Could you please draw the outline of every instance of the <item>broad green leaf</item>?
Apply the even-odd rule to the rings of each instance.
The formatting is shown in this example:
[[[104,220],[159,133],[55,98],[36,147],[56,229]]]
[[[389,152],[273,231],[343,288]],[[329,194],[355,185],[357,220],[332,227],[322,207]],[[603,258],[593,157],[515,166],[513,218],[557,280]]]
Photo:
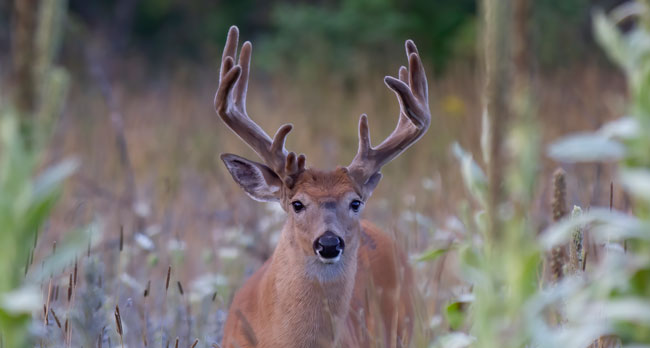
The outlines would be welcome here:
[[[0,309],[11,315],[17,315],[30,314],[42,309],[42,296],[37,286],[24,286],[9,292],[0,294]]]
[[[448,304],[445,308],[444,315],[449,325],[452,330],[459,330],[463,325],[467,317],[467,311],[468,307],[474,300],[474,296],[470,294],[460,297],[456,300]]]
[[[633,216],[614,211],[604,208],[592,208],[587,212],[575,217],[568,217],[550,226],[541,234],[540,241],[542,247],[549,250],[555,246],[566,243],[570,240],[575,229],[585,226],[591,226],[590,235],[598,241],[606,241],[611,238],[623,239],[626,238],[637,238],[646,240],[650,240],[650,234],[647,233],[647,224]]]
[[[579,133],[573,135],[567,136],[556,141],[548,147],[548,155],[555,160],[563,162],[587,162],[612,161],[621,159],[625,154],[625,149],[623,145],[616,141],[607,138],[601,135],[589,133]]]
[[[434,347],[447,348],[463,348],[471,346],[476,340],[474,337],[462,332],[455,332],[444,335],[438,338],[437,343]]]
[[[450,250],[450,248],[440,248],[438,249],[433,249],[426,252],[425,252],[419,256],[418,256],[416,260],[420,262],[425,261],[434,261],[444,254]]]
[[[480,166],[475,162],[471,154],[463,150],[461,146],[457,143],[452,144],[452,152],[458,160],[460,164],[461,172],[465,185],[472,195],[476,199],[483,204],[485,203],[485,197],[487,190],[487,178]]]
[[[635,137],[639,135],[641,128],[638,120],[630,116],[626,116],[609,122],[605,124],[598,130],[598,134],[599,134],[608,139],[627,139]]]
[[[35,199],[51,194],[55,190],[59,189],[64,179],[72,175],[79,165],[78,161],[73,159],[67,159],[46,169],[42,174],[38,176],[34,182],[34,190],[33,194]]]
[[[53,274],[56,274],[69,265],[74,263],[75,258],[83,254],[87,249],[90,242],[91,247],[100,241],[101,235],[101,225],[97,222],[87,226],[87,227],[72,231],[67,233],[64,240],[57,244],[57,249],[55,254],[44,259],[42,266],[35,269],[28,274],[29,281],[36,283],[43,282]]]
[[[630,65],[630,58],[632,55],[615,23],[614,23],[601,11],[597,11],[594,16],[594,31],[597,40],[604,49],[611,59],[627,70]]]
[[[650,169],[635,169],[628,168],[620,170],[619,175],[621,183],[627,192],[646,201],[650,202]]]

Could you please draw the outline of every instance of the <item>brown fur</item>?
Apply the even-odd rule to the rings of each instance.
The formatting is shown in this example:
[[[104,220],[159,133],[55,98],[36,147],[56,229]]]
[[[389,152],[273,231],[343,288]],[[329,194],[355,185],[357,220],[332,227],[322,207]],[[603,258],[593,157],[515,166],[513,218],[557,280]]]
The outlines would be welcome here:
[[[397,249],[393,240],[369,222],[349,212],[349,200],[361,197],[360,190],[343,167],[331,172],[307,170],[297,178],[292,189],[285,188],[282,203],[288,215],[280,240],[272,256],[244,285],[235,295],[225,327],[223,347],[395,347],[408,346],[413,320],[413,310],[411,297],[412,277],[410,268],[403,254]],[[344,239],[346,247],[341,259],[335,266],[314,262],[313,241],[326,230],[331,230]],[[304,201],[306,208],[300,215],[291,211],[291,202],[296,199]],[[331,202],[336,202],[335,210]]]
[[[400,105],[400,114],[395,130],[375,148],[371,146],[367,115],[361,115],[359,122],[359,148],[350,165],[328,172],[305,169],[305,156],[286,151],[285,140],[292,127],[289,123],[280,127],[272,139],[247,115],[245,104],[252,48],[251,42],[244,42],[239,57],[239,63],[235,65],[239,31],[234,25],[229,31],[223,53],[218,90],[214,98],[216,112],[225,123],[263,159],[263,165],[229,153],[221,156],[230,173],[248,195],[257,200],[280,202],[288,215],[279,242],[271,258],[243,287],[235,296],[226,325],[223,342],[225,347],[389,347],[408,346],[411,330],[413,308],[409,292],[412,287],[412,278],[408,264],[390,239],[368,222],[360,220],[362,207],[381,179],[380,169],[422,137],[431,124],[426,75],[415,44],[410,39],[404,43],[409,67],[400,67],[398,78],[387,76],[383,81],[397,95]]]

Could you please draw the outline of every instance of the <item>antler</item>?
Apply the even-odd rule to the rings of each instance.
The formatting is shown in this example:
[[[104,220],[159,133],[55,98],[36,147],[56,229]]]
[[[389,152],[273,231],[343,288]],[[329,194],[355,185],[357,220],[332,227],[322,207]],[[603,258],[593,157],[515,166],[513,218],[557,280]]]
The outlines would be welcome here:
[[[362,186],[372,176],[380,171],[383,166],[398,156],[411,145],[417,141],[428,129],[431,121],[431,117],[428,102],[428,89],[426,75],[416,47],[413,41],[407,40],[405,44],[409,65],[408,71],[403,65],[399,70],[398,79],[387,75],[384,80],[385,84],[394,91],[398,98],[400,106],[400,115],[396,128],[383,142],[376,147],[371,146],[367,115],[361,115],[359,123],[359,145],[358,152],[348,167],[349,172]]]
[[[248,115],[245,108],[252,48],[251,42],[247,41],[243,44],[239,57],[239,63],[234,65],[238,42],[239,31],[236,26],[232,26],[229,31],[222,58],[219,87],[216,93],[214,102],[216,112],[233,132],[237,135],[256,152],[271,169],[286,183],[290,186],[291,177],[305,169],[305,155],[296,156],[294,152],[288,152],[285,147],[285,141],[288,134],[294,127],[290,124],[285,124],[280,127],[272,140]]]

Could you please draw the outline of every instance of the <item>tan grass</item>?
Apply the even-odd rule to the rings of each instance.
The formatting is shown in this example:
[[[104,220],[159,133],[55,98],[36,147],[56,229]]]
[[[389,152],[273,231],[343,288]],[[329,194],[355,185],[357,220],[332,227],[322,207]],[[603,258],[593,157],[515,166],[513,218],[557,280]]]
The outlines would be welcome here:
[[[185,68],[170,72],[154,81],[144,81],[134,67],[120,69],[112,88],[124,118],[124,132],[142,211],[146,213],[146,225],[134,224],[135,210],[122,199],[125,178],[104,100],[94,84],[73,84],[67,108],[52,145],[52,154],[77,156],[83,163],[79,173],[67,185],[61,202],[40,245],[48,247],[35,255],[54,254],[66,230],[85,225],[100,215],[107,232],[99,237],[99,246],[75,264],[83,274],[88,261],[97,260],[107,268],[98,277],[98,286],[119,302],[127,328],[142,324],[142,330],[131,330],[120,337],[113,331],[87,333],[99,342],[122,339],[124,346],[141,346],[145,339],[150,346],[169,344],[178,336],[188,345],[191,338],[200,337],[203,345],[218,346],[220,325],[214,312],[226,310],[234,292],[270,253],[278,226],[267,206],[249,200],[233,182],[218,159],[219,153],[230,152],[256,159],[255,155],[216,120],[211,104],[215,86],[215,68]],[[384,178],[369,203],[365,216],[396,236],[411,256],[433,247],[445,247],[465,233],[452,223],[465,194],[456,163],[449,155],[449,144],[456,140],[480,159],[480,105],[472,66],[453,66],[447,75],[431,80],[432,128],[425,138],[384,170]],[[399,111],[394,96],[381,84],[381,78],[387,71],[360,73],[354,88],[348,89],[336,79],[314,86],[279,75],[251,82],[248,111],[265,130],[277,129],[282,123],[293,122],[296,130],[288,138],[288,149],[306,153],[308,165],[327,167],[350,162],[357,148],[356,124],[360,113],[368,112],[373,139],[383,139],[393,128]],[[610,117],[624,94],[619,76],[587,64],[582,67],[540,75],[538,104],[544,143],[577,129],[594,129]],[[434,265],[415,264],[415,276],[422,294],[422,317],[417,324],[426,340],[448,330],[443,323],[430,328],[430,319],[440,315],[445,303],[454,298],[461,283],[456,253],[451,252]],[[610,194],[596,188],[610,182],[613,169],[605,166],[598,177],[593,164],[567,167],[565,205],[606,204]],[[56,303],[59,284],[68,288],[69,311],[65,317],[66,345],[77,346],[81,332],[70,317],[79,308],[89,284],[68,270],[65,275],[54,275],[53,299]],[[551,209],[546,198],[553,187],[547,180],[539,180],[538,209],[531,218],[545,226]],[[193,281],[211,273],[228,281],[199,296]],[[131,241],[136,232],[149,236],[155,245],[153,251],[146,251]],[[545,159],[539,176],[547,179],[556,165]],[[125,286],[120,277],[126,274],[140,284],[135,290]],[[589,262],[597,262],[597,253],[585,239],[585,253],[589,250]],[[173,269],[176,280],[180,296],[168,291]],[[142,322],[130,314],[134,307],[148,314]],[[92,307],[110,316],[113,309],[96,302]],[[151,290],[149,283],[164,284],[164,291]],[[407,213],[415,213],[431,222],[410,219]],[[232,259],[223,251],[234,250],[238,253]],[[124,307],[127,298],[133,298],[133,307]]]

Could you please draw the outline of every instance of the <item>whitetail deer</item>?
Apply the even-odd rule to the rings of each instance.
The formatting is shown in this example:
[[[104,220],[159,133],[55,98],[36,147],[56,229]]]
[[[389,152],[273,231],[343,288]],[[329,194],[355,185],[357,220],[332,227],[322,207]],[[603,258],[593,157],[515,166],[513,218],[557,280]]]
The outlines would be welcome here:
[[[409,67],[400,67],[397,78],[385,77],[384,82],[397,95],[401,109],[398,123],[391,135],[376,147],[371,147],[367,117],[362,115],[359,122],[359,149],[351,164],[331,171],[321,171],[305,167],[305,156],[286,151],[284,143],[293,125],[287,124],[281,126],[272,140],[247,114],[245,106],[252,48],[251,42],[244,42],[239,57],[239,63],[234,65],[239,33],[234,25],[229,31],[222,58],[219,87],[215,97],[216,112],[230,128],[263,159],[264,165],[232,154],[223,154],[221,158],[234,179],[253,200],[279,202],[288,215],[278,243],[271,257],[243,286],[235,295],[225,326],[223,347],[397,347],[408,346],[413,327],[412,273],[404,255],[390,238],[369,222],[360,218],[362,209],[381,178],[380,169],[418,140],[428,129],[431,118],[428,103],[428,88],[424,69],[415,45],[411,40],[405,41]]]

